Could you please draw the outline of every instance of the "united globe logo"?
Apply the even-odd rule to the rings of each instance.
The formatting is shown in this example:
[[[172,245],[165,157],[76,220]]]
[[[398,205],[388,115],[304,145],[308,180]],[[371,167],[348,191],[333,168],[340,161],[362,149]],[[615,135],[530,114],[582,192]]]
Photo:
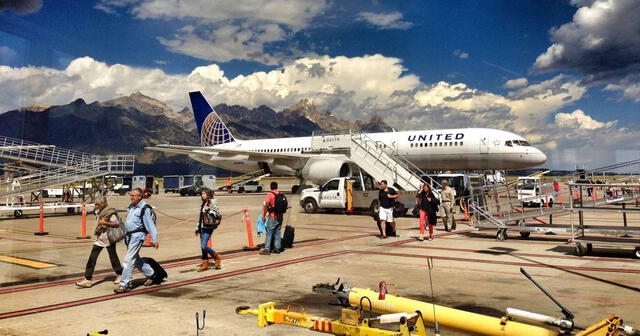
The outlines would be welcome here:
[[[233,137],[225,125],[220,118],[216,112],[211,112],[205,119],[202,126],[201,137],[201,144],[204,146],[212,146],[226,143],[235,141]]]

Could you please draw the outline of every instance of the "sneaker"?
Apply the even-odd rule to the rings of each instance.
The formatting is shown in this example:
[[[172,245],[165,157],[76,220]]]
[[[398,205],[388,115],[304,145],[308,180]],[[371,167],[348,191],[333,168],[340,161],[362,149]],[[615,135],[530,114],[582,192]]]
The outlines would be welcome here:
[[[419,241],[424,241],[424,239],[425,238],[419,237],[417,238],[415,239]]]
[[[279,249],[273,251],[270,253],[279,254],[281,253],[281,250],[277,250]]]
[[[124,287],[120,285],[119,285],[114,289],[114,293],[118,294],[120,293],[124,293],[129,291],[132,289],[128,286]]]
[[[79,282],[75,282],[75,285],[81,288],[91,288],[92,286],[92,281],[87,279],[85,279]]]
[[[147,287],[148,287],[154,284],[154,282],[152,278],[147,278],[145,282],[144,281],[144,286]]]
[[[117,285],[118,284],[119,284],[121,280],[121,276],[119,275],[117,275],[117,276],[113,282],[113,283]]]
[[[262,250],[258,253],[261,255],[270,255],[271,253],[270,251],[266,250]]]
[[[429,237],[428,240],[431,241],[434,239],[431,237]]]

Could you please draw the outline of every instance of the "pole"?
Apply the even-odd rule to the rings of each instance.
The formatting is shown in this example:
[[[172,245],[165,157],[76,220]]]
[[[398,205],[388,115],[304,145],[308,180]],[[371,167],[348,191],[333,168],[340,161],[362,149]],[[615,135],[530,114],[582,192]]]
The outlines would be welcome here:
[[[78,239],[90,239],[91,237],[87,235],[87,227],[86,218],[87,214],[86,209],[86,203],[83,202],[81,208],[82,208],[81,223],[81,235],[75,238]]]
[[[245,221],[247,235],[248,245],[243,247],[243,250],[248,251],[252,250],[256,250],[253,239],[252,229],[252,225],[250,219],[249,210],[245,208],[243,211],[244,213],[243,217]]]
[[[43,235],[48,235],[48,232],[45,232],[44,229],[44,203],[42,199],[41,199],[39,204],[40,208],[39,219],[39,228],[38,232],[34,233],[36,235],[45,236]]]

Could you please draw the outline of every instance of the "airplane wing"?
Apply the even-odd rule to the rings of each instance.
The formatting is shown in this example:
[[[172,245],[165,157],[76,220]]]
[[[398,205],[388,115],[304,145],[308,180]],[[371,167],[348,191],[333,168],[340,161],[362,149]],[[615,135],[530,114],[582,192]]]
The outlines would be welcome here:
[[[150,150],[164,152],[173,154],[198,155],[217,156],[221,158],[234,157],[232,156],[244,155],[248,156],[247,160],[254,161],[268,161],[276,159],[280,161],[287,160],[305,160],[311,157],[311,154],[295,154],[273,153],[262,153],[249,151],[224,148],[208,147],[162,144],[152,147],[145,147],[145,149]]]

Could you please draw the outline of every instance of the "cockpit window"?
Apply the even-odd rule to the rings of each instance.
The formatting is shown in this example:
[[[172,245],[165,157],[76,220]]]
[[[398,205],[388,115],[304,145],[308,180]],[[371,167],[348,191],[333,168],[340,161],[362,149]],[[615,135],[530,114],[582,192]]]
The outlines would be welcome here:
[[[509,140],[511,141],[506,141],[505,145],[508,146],[524,146],[528,147],[531,146],[527,141],[523,140]]]

